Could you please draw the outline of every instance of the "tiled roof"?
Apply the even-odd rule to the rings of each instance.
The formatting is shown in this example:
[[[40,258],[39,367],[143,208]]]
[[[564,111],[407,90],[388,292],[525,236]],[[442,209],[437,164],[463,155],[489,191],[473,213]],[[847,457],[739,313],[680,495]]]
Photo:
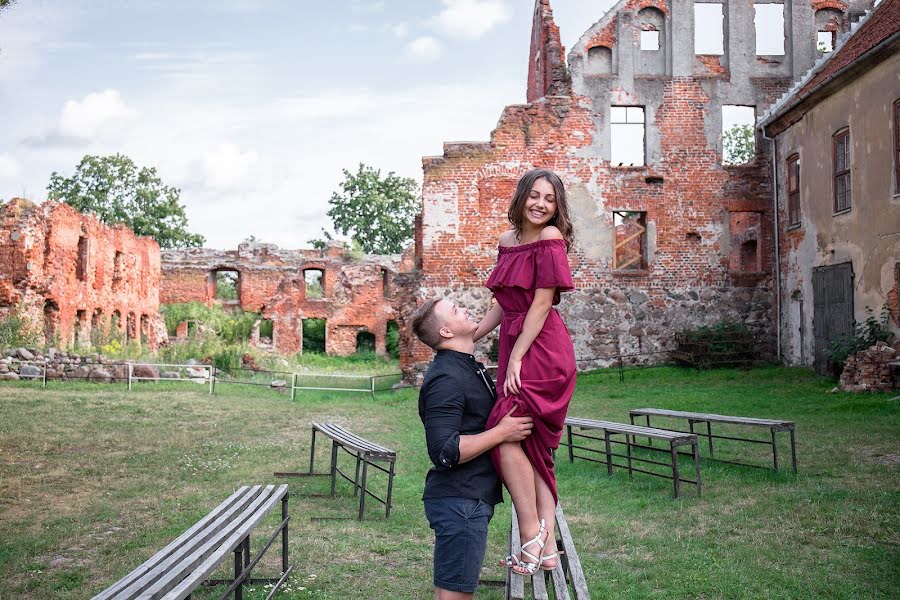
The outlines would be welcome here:
[[[859,60],[880,44],[900,31],[900,0],[884,0],[881,4],[852,26],[850,31],[839,39],[836,48],[831,52],[825,55],[758,119],[758,125],[766,125],[821,87],[844,69]]]

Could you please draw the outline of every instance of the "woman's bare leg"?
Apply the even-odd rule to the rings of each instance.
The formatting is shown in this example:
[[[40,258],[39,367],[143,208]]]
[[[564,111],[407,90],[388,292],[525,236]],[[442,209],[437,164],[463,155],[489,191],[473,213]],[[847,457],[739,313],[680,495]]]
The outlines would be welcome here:
[[[545,529],[549,534],[546,540],[545,547],[542,554],[548,555],[556,553],[555,520],[555,512],[556,505],[551,490],[545,481],[539,476],[537,472],[533,472],[533,477],[535,485],[537,516],[538,520],[543,519],[545,523]],[[542,564],[548,568],[557,565],[557,558],[553,558],[546,561]]]
[[[504,482],[509,492],[516,509],[519,524],[520,540],[523,543],[535,537],[538,533],[540,526],[537,506],[535,482],[536,476],[532,465],[519,443],[503,443],[499,447],[501,469],[503,473]],[[532,544],[525,549],[535,556],[540,556],[540,547],[536,544]],[[517,567],[513,567],[518,572],[524,572]],[[531,561],[525,557],[525,562]]]

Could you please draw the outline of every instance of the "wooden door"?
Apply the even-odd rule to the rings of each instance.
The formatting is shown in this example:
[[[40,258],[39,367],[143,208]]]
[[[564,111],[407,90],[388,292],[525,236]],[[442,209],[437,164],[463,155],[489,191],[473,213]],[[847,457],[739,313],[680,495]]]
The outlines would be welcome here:
[[[813,296],[814,306],[813,321],[815,346],[814,365],[817,373],[824,374],[828,373],[829,362],[825,354],[825,349],[829,341],[852,332],[854,327],[853,306],[853,272],[851,262],[831,266],[814,268],[813,273]]]

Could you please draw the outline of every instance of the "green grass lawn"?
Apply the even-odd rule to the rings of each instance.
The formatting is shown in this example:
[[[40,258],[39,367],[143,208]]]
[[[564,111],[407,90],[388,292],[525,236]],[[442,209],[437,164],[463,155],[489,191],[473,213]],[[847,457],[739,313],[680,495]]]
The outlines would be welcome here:
[[[283,598],[419,599],[431,597],[431,533],[424,518],[420,496],[428,464],[414,390],[379,393],[375,402],[365,394],[303,393],[295,400],[264,388],[221,386],[212,397],[202,385],[145,383],[129,394],[121,385],[51,383],[45,391],[28,383],[0,384],[0,598],[89,598],[131,570],[245,483],[274,482],[272,471],[303,470],[308,463],[310,421],[335,421],[398,452],[393,511],[389,520],[373,501],[365,521],[335,519],[356,514],[351,484],[338,482],[338,498],[312,496],[328,492],[329,478],[290,479],[291,559],[296,568]],[[856,395],[829,392],[834,383],[797,369],[695,371],[665,368],[629,373],[623,384],[611,373],[581,374],[570,415],[628,422],[628,408],[656,407],[796,420],[799,475],[702,461],[703,495],[698,498],[692,486],[684,485],[682,498],[673,500],[669,481],[618,470],[609,478],[603,465],[582,461],[569,464],[562,449],[557,468],[560,494],[594,598],[897,598],[900,576],[900,403],[886,394]],[[510,511],[503,504],[493,520],[483,578],[499,580]],[[767,449],[719,444],[716,455],[770,464]],[[484,587],[475,597],[498,600],[502,590]],[[326,469],[328,449],[323,443],[317,464]],[[276,569],[277,549],[260,571]],[[787,444],[780,444],[781,456],[789,457]],[[245,597],[263,598],[262,588]],[[213,597],[211,589],[194,597]]]

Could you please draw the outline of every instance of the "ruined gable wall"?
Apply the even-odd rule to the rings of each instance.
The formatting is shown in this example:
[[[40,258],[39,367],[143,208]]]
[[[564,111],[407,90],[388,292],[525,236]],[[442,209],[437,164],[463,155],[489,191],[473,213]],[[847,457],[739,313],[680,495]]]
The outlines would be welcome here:
[[[103,339],[107,334],[105,328],[115,319],[119,331],[128,339],[140,342],[142,337],[152,348],[166,342],[165,330],[159,312],[160,250],[153,239],[137,236],[125,226],[107,226],[92,216],[81,214],[68,205],[49,201],[37,207],[22,199],[12,199],[0,213],[0,291],[0,312],[6,313],[21,305],[33,323],[39,326],[45,342],[60,347],[89,345],[92,336]]]

